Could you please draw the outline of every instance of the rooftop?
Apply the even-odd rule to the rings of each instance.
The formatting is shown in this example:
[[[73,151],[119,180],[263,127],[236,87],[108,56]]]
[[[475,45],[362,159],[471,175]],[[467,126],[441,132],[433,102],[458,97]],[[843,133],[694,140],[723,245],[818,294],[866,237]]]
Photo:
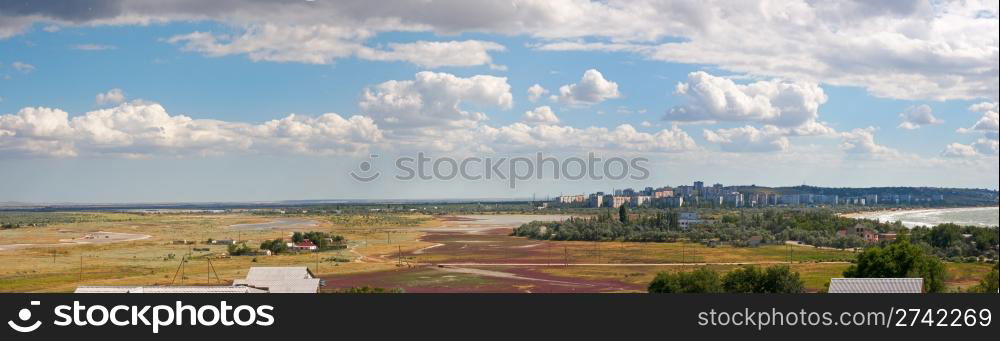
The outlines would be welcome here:
[[[208,294],[224,294],[247,293],[266,293],[269,291],[249,287],[233,286],[151,286],[147,287],[139,286],[79,286],[74,293],[170,293],[193,294],[201,293]]]
[[[829,288],[829,293],[923,293],[923,278],[832,278]]]

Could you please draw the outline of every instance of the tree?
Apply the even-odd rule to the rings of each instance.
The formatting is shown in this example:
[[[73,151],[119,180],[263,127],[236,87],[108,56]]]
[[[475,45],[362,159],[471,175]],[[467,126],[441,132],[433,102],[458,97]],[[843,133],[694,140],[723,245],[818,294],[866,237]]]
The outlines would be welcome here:
[[[927,254],[918,246],[910,243],[906,238],[902,238],[884,247],[876,247],[870,248],[858,255],[856,264],[852,265],[843,273],[844,277],[853,278],[906,278],[919,277],[924,279],[924,291],[930,293],[935,293],[944,291],[944,266],[938,258]]]
[[[723,280],[723,286],[726,292],[731,293],[800,293],[804,292],[804,284],[798,273],[792,272],[788,266],[778,266],[770,267],[763,271],[756,267],[752,266],[748,266],[734,270],[726,274]]]
[[[989,293],[996,294],[1000,288],[998,285],[998,281],[1000,281],[1000,273],[998,273],[998,267],[1000,267],[1000,262],[994,268],[980,283],[977,287],[973,289],[973,292],[984,293]]]
[[[272,253],[277,254],[287,252],[288,250],[287,244],[281,239],[277,239],[273,240],[263,241],[260,246],[260,250],[270,250]]]
[[[244,243],[240,243],[238,244],[232,244],[228,246],[228,253],[233,256],[240,256],[248,254],[252,250]]]
[[[650,284],[648,288],[648,293],[722,293],[723,289],[717,272],[707,268],[701,268],[691,272],[668,273],[664,272],[659,273]]]
[[[627,225],[629,224],[629,214],[628,209],[626,204],[624,204],[620,206],[619,211],[619,220],[622,224]]]
[[[928,236],[928,243],[937,248],[947,248],[953,245],[961,242],[963,238],[960,226],[953,224],[941,224],[932,228]]]

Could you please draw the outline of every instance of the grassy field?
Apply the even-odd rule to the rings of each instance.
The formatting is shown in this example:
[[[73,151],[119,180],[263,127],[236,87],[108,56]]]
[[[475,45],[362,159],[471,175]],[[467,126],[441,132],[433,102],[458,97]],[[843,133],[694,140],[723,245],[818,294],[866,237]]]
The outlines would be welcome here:
[[[421,234],[416,232],[386,231],[386,227],[370,226],[365,229],[351,229],[332,224],[324,217],[316,217],[318,227],[305,229],[336,233],[348,238],[349,249],[314,253],[250,257],[228,257],[225,245],[207,245],[207,239],[238,239],[255,248],[263,240],[289,237],[294,230],[236,231],[229,229],[230,225],[268,222],[276,217],[232,214],[181,215],[177,214],[150,215],[128,214],[95,214],[94,220],[82,223],[56,224],[39,227],[0,230],[0,245],[15,244],[42,244],[31,247],[0,252],[0,292],[69,292],[79,285],[161,285],[178,284],[195,285],[229,283],[234,279],[243,277],[250,266],[307,266],[319,275],[383,270],[390,269],[395,265],[376,262],[361,263],[336,261],[358,259],[360,254],[371,255],[387,254],[401,250],[410,251],[427,245],[414,240]],[[67,245],[64,241],[100,231],[150,235],[148,239],[127,242],[83,245]],[[214,270],[210,272],[209,261]]]
[[[854,252],[794,246],[772,245],[753,248],[711,247],[693,243],[552,242],[510,237],[505,229],[458,232],[427,232],[429,228],[459,226],[466,223],[445,217],[403,216],[393,218],[354,216],[332,218],[328,216],[295,216],[314,220],[315,226],[306,228],[262,230],[234,230],[229,225],[265,223],[284,217],[243,214],[165,214],[73,213],[78,218],[72,223],[52,223],[44,226],[0,230],[0,247],[12,244],[37,244],[29,248],[0,251],[0,292],[70,292],[80,285],[187,285],[228,284],[234,279],[243,277],[251,266],[305,266],[321,277],[349,286],[378,285],[386,287],[418,287],[430,292],[471,291],[559,292],[587,289],[567,288],[518,279],[522,277],[535,277],[554,282],[601,283],[590,289],[604,291],[641,291],[658,271],[689,271],[701,263],[717,263],[708,266],[723,271],[733,269],[740,263],[787,263],[801,275],[809,291],[821,291],[831,277],[839,277],[855,256]],[[271,256],[228,256],[224,245],[208,245],[206,239],[234,239],[244,241],[254,249],[263,240],[288,237],[295,231],[320,231],[346,236],[349,248],[343,250]],[[989,270],[990,266],[979,264],[947,264],[949,290],[962,290],[976,284]],[[148,235],[148,239],[102,244],[71,244],[67,242],[96,232],[109,232]],[[465,262],[483,263],[490,266],[469,266],[471,270],[501,271],[514,277],[439,271],[435,265]],[[557,266],[563,263],[580,264],[617,264],[629,266]],[[495,267],[515,263],[540,264],[544,266]],[[654,266],[642,266],[633,264],[661,264]]]

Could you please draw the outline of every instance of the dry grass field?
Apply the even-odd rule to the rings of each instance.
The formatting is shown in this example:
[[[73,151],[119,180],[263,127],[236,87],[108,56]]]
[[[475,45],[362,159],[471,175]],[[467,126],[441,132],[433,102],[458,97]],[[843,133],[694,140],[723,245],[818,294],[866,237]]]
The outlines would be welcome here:
[[[222,285],[243,277],[251,266],[306,266],[328,282],[327,290],[361,285],[403,289],[409,292],[641,292],[658,271],[687,271],[703,265],[725,272],[743,264],[788,264],[801,275],[809,291],[821,291],[831,277],[839,277],[854,256],[854,252],[796,246],[770,245],[752,248],[712,247],[691,243],[553,242],[509,236],[510,229],[526,221],[553,217],[531,216],[429,217],[416,215],[390,218],[302,216],[293,218],[244,214],[154,214],[90,213],[85,222],[0,230],[0,292],[70,292],[79,285]],[[267,256],[228,256],[226,245],[208,245],[207,240],[239,239],[254,249],[264,240],[289,237],[295,231],[320,231],[346,236],[349,248],[335,251]],[[960,290],[976,284],[991,268],[977,264],[947,264],[950,290]]]

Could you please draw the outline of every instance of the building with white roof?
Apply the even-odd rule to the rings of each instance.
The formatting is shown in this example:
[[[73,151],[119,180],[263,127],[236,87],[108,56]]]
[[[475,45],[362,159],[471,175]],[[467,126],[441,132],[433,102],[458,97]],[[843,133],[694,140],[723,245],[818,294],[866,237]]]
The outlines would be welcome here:
[[[316,278],[307,267],[252,267],[248,273],[245,279],[235,280],[233,284],[236,286],[242,285],[257,288],[265,289],[272,293],[317,293],[320,285],[320,279]]]

